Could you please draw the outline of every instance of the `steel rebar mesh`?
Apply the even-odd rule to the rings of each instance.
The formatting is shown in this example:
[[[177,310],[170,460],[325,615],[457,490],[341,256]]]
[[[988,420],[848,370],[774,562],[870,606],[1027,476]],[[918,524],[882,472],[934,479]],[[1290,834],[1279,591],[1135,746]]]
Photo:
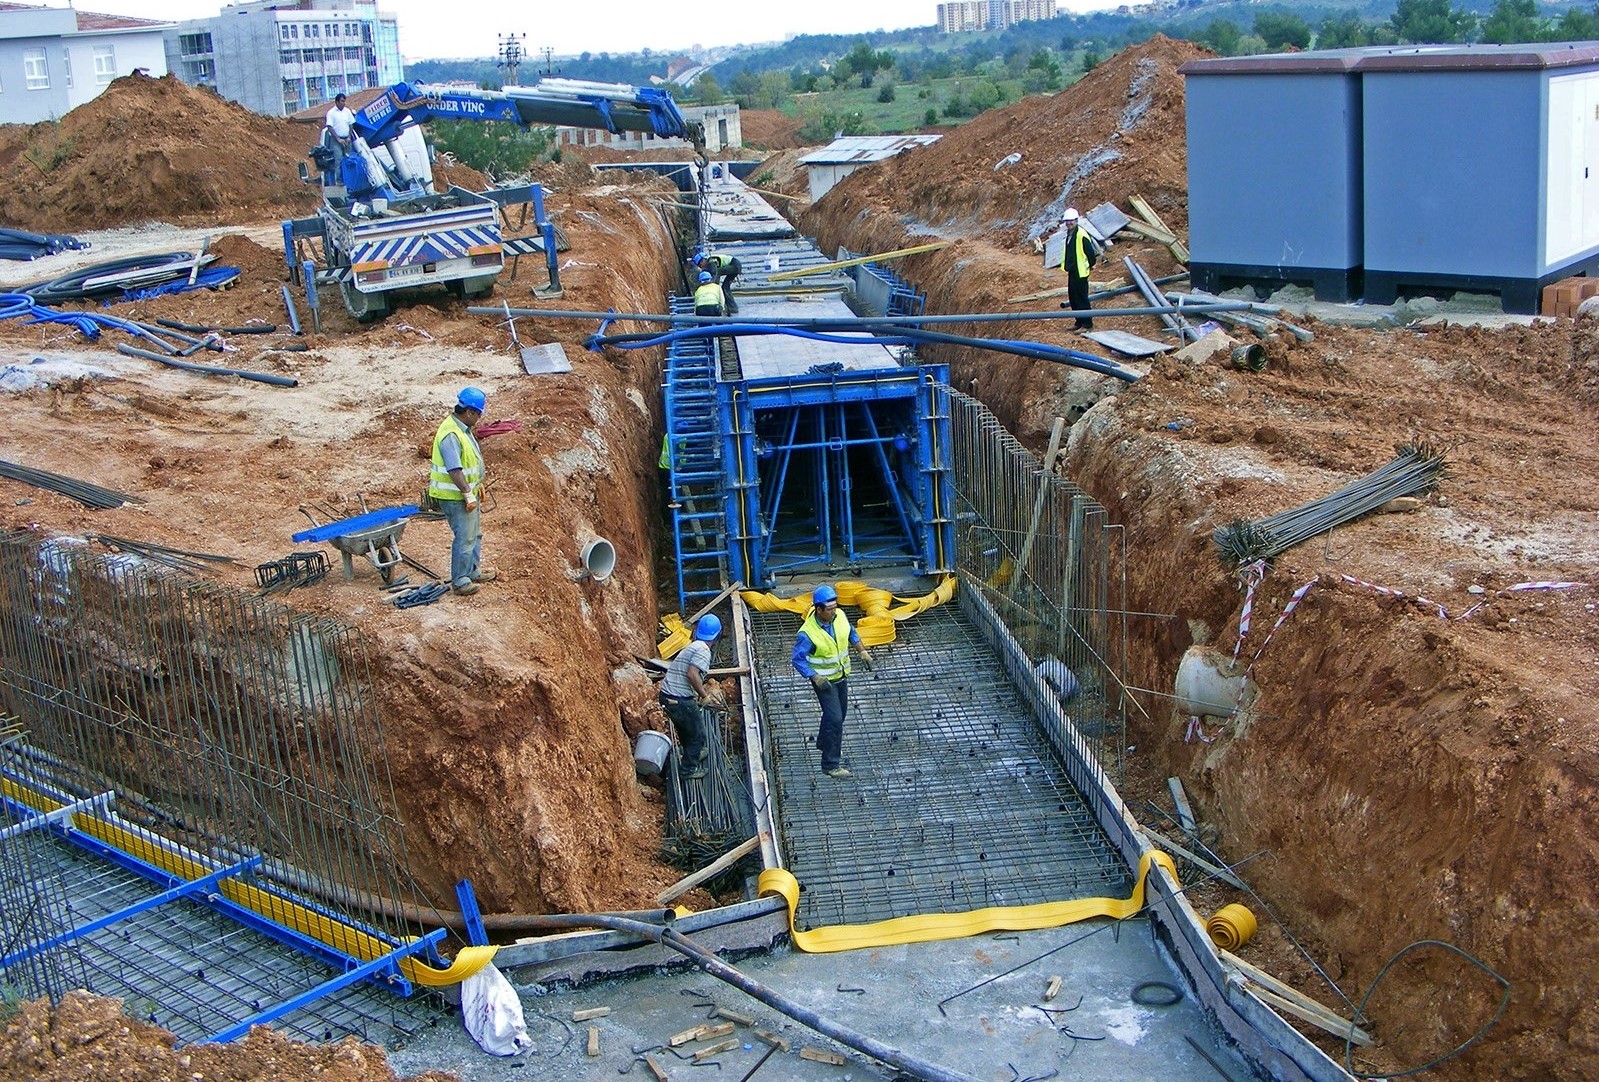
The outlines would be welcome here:
[[[750,796],[739,764],[729,752],[730,747],[737,754],[741,731],[732,724],[727,710],[706,710],[704,723],[707,754],[704,777],[692,780],[683,776],[676,741],[665,775],[666,826],[661,855],[666,862],[687,872],[707,866],[753,835],[755,828]],[[703,885],[714,895],[736,889],[750,871],[759,871],[759,855],[753,854]]]
[[[1317,500],[1255,521],[1239,519],[1218,528],[1213,535],[1220,560],[1229,570],[1272,558],[1301,543],[1369,513],[1395,498],[1429,491],[1446,475],[1447,465],[1442,453],[1426,443],[1397,447],[1397,457],[1379,469]]]
[[[1093,756],[1114,782],[1122,779],[1127,699],[1123,678],[1127,647],[1125,535],[1121,527],[1110,523],[1106,510],[1063,475],[1045,473],[1041,465],[980,401],[949,388],[953,476],[957,500],[956,548],[962,595],[978,593],[1026,654],[1033,672],[1021,678],[1024,692],[1045,718],[1062,709]]]
[[[265,862],[251,881],[272,894],[263,916],[284,923],[292,905],[314,908],[398,945],[413,931],[373,897],[417,904],[401,838],[364,642],[355,630],[214,584],[186,582],[167,572],[26,535],[0,535],[0,707],[23,719],[31,733],[21,754],[45,797],[66,802],[115,791],[114,807],[89,814],[108,827],[132,832],[148,850],[145,860],[180,870],[179,879],[258,856]],[[118,974],[115,993],[149,998],[170,1029],[215,1032],[204,1013],[182,1009],[195,990],[172,987],[172,976],[144,952],[112,952],[101,968]],[[177,929],[170,934],[205,955],[222,947]],[[176,920],[173,906],[161,906],[161,920]]]

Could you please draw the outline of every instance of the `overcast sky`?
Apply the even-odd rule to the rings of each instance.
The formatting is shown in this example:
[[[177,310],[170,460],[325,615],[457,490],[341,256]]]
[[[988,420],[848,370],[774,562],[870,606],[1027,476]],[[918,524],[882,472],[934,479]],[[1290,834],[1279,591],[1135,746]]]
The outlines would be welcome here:
[[[675,52],[696,44],[708,46],[773,41],[799,33],[848,33],[935,25],[937,0],[715,0],[705,5],[686,0],[593,0],[536,5],[526,0],[379,0],[379,7],[398,16],[402,52],[407,60],[442,57],[492,56],[496,49],[496,34],[526,34],[525,46],[531,53],[549,45],[559,54],[636,52],[646,47],[658,52]],[[79,10],[175,20],[214,16],[222,9],[218,0],[75,0]],[[1066,6],[1075,11],[1114,6],[1121,0],[1074,0]],[[42,0],[48,6],[64,6],[63,0]]]

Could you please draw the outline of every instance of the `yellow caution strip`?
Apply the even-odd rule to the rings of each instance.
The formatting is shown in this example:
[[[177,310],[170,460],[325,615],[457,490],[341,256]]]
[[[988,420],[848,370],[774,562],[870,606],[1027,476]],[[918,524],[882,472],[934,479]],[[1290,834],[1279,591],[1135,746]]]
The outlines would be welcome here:
[[[844,925],[796,931],[793,924],[799,897],[799,883],[788,870],[775,868],[763,871],[758,880],[759,895],[778,894],[788,902],[790,932],[796,948],[808,953],[829,953],[857,949],[962,938],[991,931],[1019,931],[1058,927],[1096,917],[1126,918],[1143,909],[1146,880],[1152,865],[1158,863],[1176,880],[1176,868],[1170,855],[1153,849],[1140,858],[1138,876],[1131,895],[1128,899],[1096,898],[1022,906],[994,907],[956,914],[931,914],[901,917],[865,925]]]
[[[220,892],[230,901],[351,956],[370,962],[392,952],[392,944],[273,893],[231,877],[220,882]],[[78,814],[71,820],[75,828],[110,846],[184,880],[198,879],[217,870],[135,832],[86,814]],[[461,949],[449,967],[441,970],[409,956],[397,962],[405,978],[426,987],[443,987],[459,983],[488,965],[498,948],[492,946],[468,946]],[[45,814],[65,804],[5,778],[0,778],[0,792]]]

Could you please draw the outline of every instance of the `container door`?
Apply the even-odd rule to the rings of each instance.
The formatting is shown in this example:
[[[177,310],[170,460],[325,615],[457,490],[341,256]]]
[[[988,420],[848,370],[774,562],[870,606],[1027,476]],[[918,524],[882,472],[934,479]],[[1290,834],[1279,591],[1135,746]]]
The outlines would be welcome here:
[[[1548,84],[1548,130],[1546,134],[1546,197],[1544,259],[1545,268],[1557,265],[1585,251],[1599,247],[1599,72],[1551,78]]]

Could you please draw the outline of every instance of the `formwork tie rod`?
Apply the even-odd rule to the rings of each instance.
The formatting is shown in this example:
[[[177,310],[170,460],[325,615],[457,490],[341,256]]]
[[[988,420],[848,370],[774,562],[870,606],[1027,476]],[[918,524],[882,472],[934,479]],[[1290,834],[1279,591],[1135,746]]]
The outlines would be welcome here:
[[[1154,316],[1187,313],[1247,311],[1253,307],[1249,301],[1217,301],[1175,305],[1083,310],[1061,309],[1026,312],[880,317],[863,317],[847,321],[852,328],[920,326],[957,323],[1074,319],[1087,315],[1098,317]],[[467,311],[473,314],[564,319],[590,319],[606,322],[634,321],[687,325],[709,325],[747,324],[808,329],[837,329],[846,322],[835,319],[787,319],[779,317],[677,315],[673,314],[629,313],[513,308],[470,306]]]

